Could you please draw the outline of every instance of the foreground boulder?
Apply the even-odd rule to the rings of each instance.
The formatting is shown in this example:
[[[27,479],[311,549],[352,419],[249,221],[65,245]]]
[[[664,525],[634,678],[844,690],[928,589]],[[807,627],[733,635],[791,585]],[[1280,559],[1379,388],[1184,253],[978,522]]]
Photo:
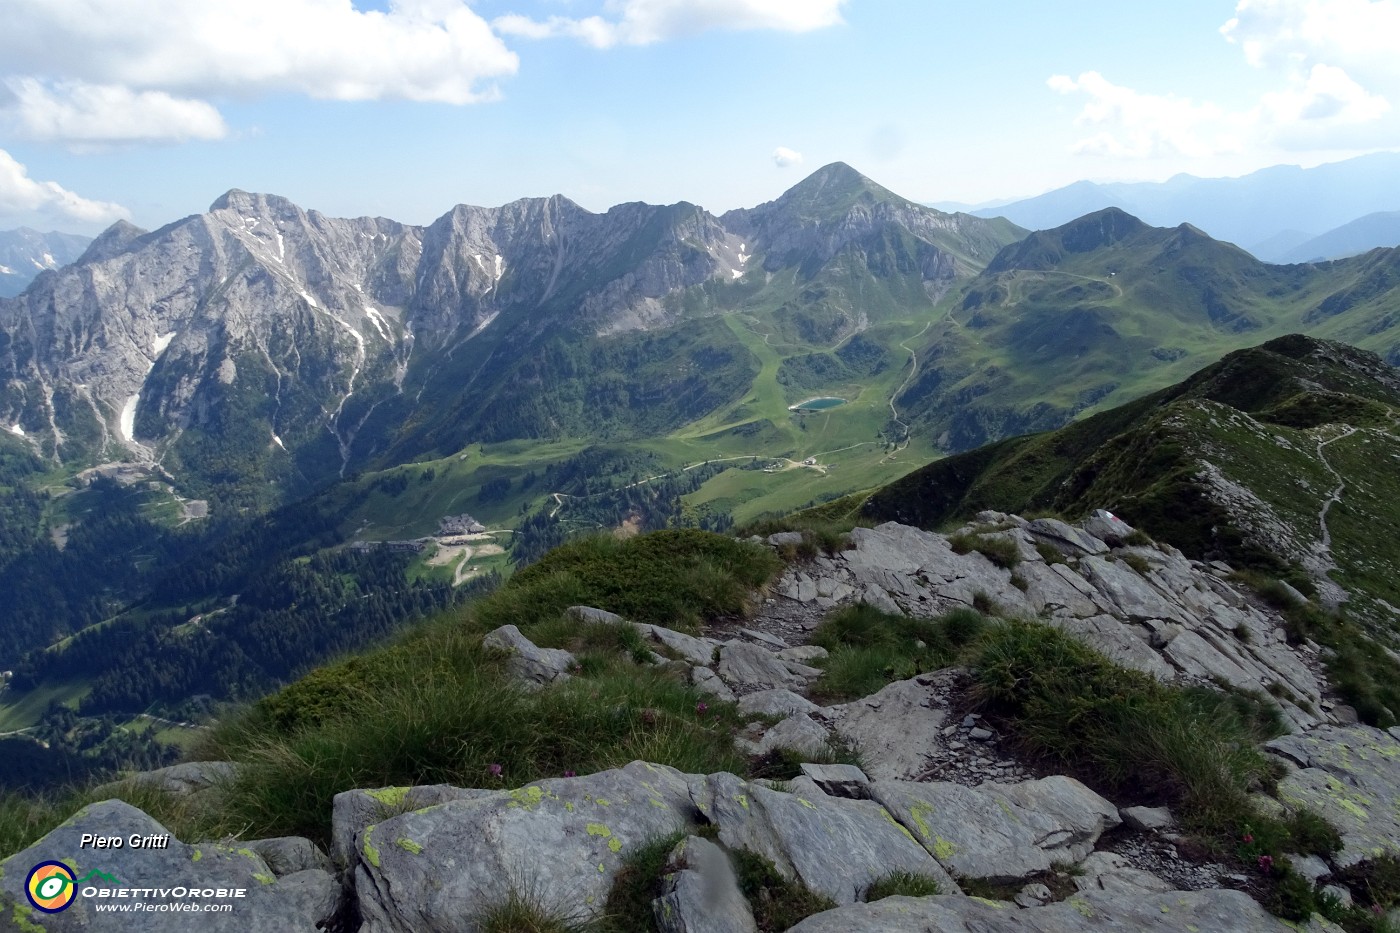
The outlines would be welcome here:
[[[1307,925],[1286,923],[1268,914],[1258,903],[1239,891],[1219,890],[1182,891],[1127,897],[1099,893],[1081,894],[1059,903],[1019,910],[1014,904],[963,897],[940,896],[920,898],[896,896],[865,904],[857,904],[817,914],[791,928],[790,933],[1027,933],[1139,933],[1144,930],[1208,931],[1212,933],[1288,933],[1302,929],[1314,933],[1342,933],[1341,928],[1317,917]]]
[[[283,931],[315,931],[330,921],[339,907],[340,885],[330,873],[314,867],[279,876],[252,848],[182,843],[152,817],[124,802],[111,800],[87,806],[38,842],[1,863],[0,898],[7,902],[1,915],[16,929],[115,931],[228,931],[232,933],[279,933]],[[25,881],[32,867],[46,861],[61,861],[75,874],[77,896],[63,912],[47,914],[33,909],[25,896]],[[83,844],[83,834],[122,838],[123,847],[102,849]],[[196,928],[187,909],[213,903],[231,903],[229,912],[199,912]],[[166,848],[133,848],[131,838],[169,838]],[[128,905],[128,911],[98,911],[99,906]],[[278,846],[288,851],[300,845]]]
[[[639,847],[680,830],[695,829],[702,820],[685,777],[672,769],[635,762],[625,767],[578,778],[551,779],[514,790],[503,790],[398,815],[364,829],[356,852],[355,880],[363,933],[410,933],[470,929],[487,910],[523,896],[559,915],[586,920],[597,917],[626,858]]]

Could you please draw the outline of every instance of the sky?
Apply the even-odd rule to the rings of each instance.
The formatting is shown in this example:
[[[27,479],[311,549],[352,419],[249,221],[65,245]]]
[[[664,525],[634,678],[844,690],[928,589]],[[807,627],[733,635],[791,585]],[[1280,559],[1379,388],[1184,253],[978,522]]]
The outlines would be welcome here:
[[[913,201],[978,203],[1033,195],[1077,180],[1128,181],[1243,174],[1273,164],[1313,165],[1400,146],[1400,0],[1179,0],[1175,3],[881,0],[0,0],[0,230],[22,225],[92,234],[121,218],[152,229],[203,209],[230,187],[279,194],[333,216],[377,215],[426,224],[458,203],[489,205],[560,192],[596,212],[625,201],[696,202],[716,213],[773,199],[813,170],[838,159]]]

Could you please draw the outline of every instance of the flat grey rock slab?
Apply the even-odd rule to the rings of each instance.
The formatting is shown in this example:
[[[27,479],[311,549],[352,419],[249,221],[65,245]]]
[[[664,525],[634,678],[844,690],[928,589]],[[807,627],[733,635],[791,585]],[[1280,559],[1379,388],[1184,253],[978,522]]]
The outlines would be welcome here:
[[[1082,893],[1103,892],[1114,894],[1131,895],[1143,893],[1160,893],[1174,890],[1174,886],[1151,873],[1134,867],[1122,856],[1116,853],[1096,850],[1079,864],[1079,874],[1074,877],[1075,888]]]
[[[780,716],[787,716],[794,713],[807,714],[817,712],[820,708],[808,699],[790,690],[780,688],[751,693],[740,699],[737,706],[741,713]]]
[[[1025,530],[1037,539],[1050,544],[1068,556],[1096,555],[1106,553],[1109,549],[1104,542],[1082,530],[1057,519],[1049,518],[1041,518],[1030,521]]]
[[[440,784],[369,789],[356,789],[335,795],[332,807],[332,846],[330,854],[335,865],[343,867],[351,865],[358,847],[360,834],[368,826],[400,814],[458,800],[473,799],[494,794],[494,790],[461,788],[452,785]]]
[[[750,685],[765,689],[782,688],[801,688],[823,673],[819,670],[796,662],[783,660],[769,650],[751,643],[735,641],[729,641],[720,646],[719,664],[714,668],[719,677],[731,686]]]
[[[691,665],[708,666],[713,665],[716,651],[720,643],[712,639],[693,636],[661,626],[639,623],[633,626],[652,641],[662,645],[679,655]]]
[[[263,858],[271,871],[279,878],[308,870],[332,871],[333,866],[325,853],[312,841],[303,837],[276,837],[248,842],[245,846]]]
[[[825,795],[852,799],[870,799],[869,779],[861,769],[853,765],[839,764],[804,763],[800,766],[802,774],[816,785]]]
[[[1339,868],[1347,868],[1380,853],[1400,854],[1400,741],[1385,731],[1362,725],[1350,726],[1322,726],[1309,732],[1281,737],[1266,743],[1266,748],[1301,767],[1280,779],[1277,797],[1288,807],[1308,807],[1336,827],[1342,835],[1343,849],[1331,860]]]
[[[736,697],[732,689],[711,669],[707,667],[693,667],[690,673],[691,684],[702,692],[718,700],[728,702],[734,702]]]
[[[1014,882],[1056,866],[1075,864],[1087,856],[1104,830],[1119,823],[1116,808],[1073,778],[1058,776],[1016,784],[983,784],[976,788],[945,782],[917,783],[879,780],[870,786],[873,799],[884,806],[950,872],[959,877]]]
[[[611,612],[593,607],[577,605],[569,607],[566,611],[569,615],[581,622],[592,624],[621,625],[626,623],[623,617]]]
[[[1341,933],[1341,927],[1319,919],[1305,925],[1288,924],[1274,917],[1249,896],[1234,890],[1217,889],[1200,891],[1180,891],[1132,896],[1102,892],[1076,895],[1063,902],[1021,910],[1015,904],[952,896],[917,898],[898,896],[819,913],[792,927],[787,933],[1008,933],[1140,933],[1147,930],[1237,933]]]
[[[764,755],[781,750],[788,750],[808,757],[819,758],[830,754],[829,733],[805,713],[798,713],[790,716],[766,731],[757,745],[756,754]]]
[[[769,859],[784,878],[795,879],[842,905],[858,901],[873,882],[894,871],[906,871],[935,879],[944,891],[958,891],[954,881],[885,809],[873,801],[817,797],[812,799],[775,791],[724,773],[707,777],[705,812],[719,828],[719,842],[731,850],[748,850]]]
[[[826,710],[838,735],[858,751],[867,773],[874,780],[911,780],[926,771],[928,758],[944,746],[941,732],[946,722],[947,711],[941,705],[939,675],[923,675],[890,684],[871,696]]]
[[[1174,822],[1171,812],[1167,807],[1156,807],[1136,806],[1120,809],[1120,815],[1124,823],[1131,828],[1140,831],[1154,831],[1170,828]]]
[[[785,661],[792,661],[804,664],[826,659],[829,655],[826,649],[817,645],[803,645],[783,649],[777,653],[779,658]]]
[[[668,859],[662,895],[653,902],[654,917],[660,933],[757,933],[757,926],[750,908],[740,891],[734,871],[727,854],[722,848],[701,837],[689,836],[676,845]]]
[[[1130,626],[1109,615],[1097,615],[1089,618],[1053,618],[1048,623],[1072,635],[1119,665],[1145,673],[1163,682],[1169,682],[1176,678],[1178,672],[1131,629],[1141,626]]]
[[[97,849],[81,846],[83,834],[120,837],[124,842],[131,836],[165,836],[170,832],[146,813],[118,799],[88,805],[36,843],[1,863],[0,891],[1,915],[13,925],[6,929],[41,929],[63,933],[67,931],[129,931],[137,929],[166,933],[185,933],[195,927],[191,914],[171,911],[142,911],[136,924],[131,913],[96,911],[96,905],[116,902],[101,896],[86,897],[80,892],[90,886],[110,893],[125,892],[124,903],[164,904],[193,903],[174,894],[177,889],[243,889],[244,897],[223,899],[234,905],[233,911],[198,913],[198,929],[226,933],[276,933],[283,930],[313,932],[336,912],[341,894],[340,885],[328,871],[301,871],[279,879],[262,858],[250,849],[206,843],[187,844],[170,835],[166,848]],[[98,871],[118,880],[119,885],[96,875],[83,882],[70,906],[59,913],[45,914],[31,908],[23,888],[32,867],[46,861],[62,861],[78,881]]]

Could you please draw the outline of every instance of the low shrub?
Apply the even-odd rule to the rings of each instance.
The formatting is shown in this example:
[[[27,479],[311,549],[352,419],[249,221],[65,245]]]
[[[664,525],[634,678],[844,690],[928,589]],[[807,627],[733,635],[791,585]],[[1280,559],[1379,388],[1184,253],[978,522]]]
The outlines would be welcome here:
[[[1020,561],[1020,553],[1016,542],[1008,538],[991,536],[975,533],[966,533],[950,535],[948,542],[953,551],[958,554],[966,554],[974,551],[980,553],[997,566],[1007,569],[1014,568]]]
[[[864,603],[840,609],[830,615],[813,633],[812,643],[828,649],[829,657],[818,663],[827,673],[812,686],[813,696],[832,701],[860,698],[875,692],[888,683],[946,667],[954,663],[963,649],[978,637],[986,623],[981,615],[971,610],[956,610],[936,619],[918,619],[885,613]]]
[[[763,933],[782,933],[808,917],[837,906],[830,898],[811,890],[799,882],[786,880],[770,861],[752,852],[741,850],[734,853],[735,867],[740,890],[750,904],[759,930]]]

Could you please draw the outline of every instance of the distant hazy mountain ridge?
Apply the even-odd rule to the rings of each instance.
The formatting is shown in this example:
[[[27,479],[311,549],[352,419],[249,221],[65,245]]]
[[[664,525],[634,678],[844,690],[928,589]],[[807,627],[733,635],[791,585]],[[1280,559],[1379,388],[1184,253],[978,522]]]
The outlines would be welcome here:
[[[85,236],[55,232],[43,233],[26,227],[13,230],[0,232],[0,297],[11,297],[23,291],[40,272],[55,269],[72,262],[78,258],[91,240]]]

